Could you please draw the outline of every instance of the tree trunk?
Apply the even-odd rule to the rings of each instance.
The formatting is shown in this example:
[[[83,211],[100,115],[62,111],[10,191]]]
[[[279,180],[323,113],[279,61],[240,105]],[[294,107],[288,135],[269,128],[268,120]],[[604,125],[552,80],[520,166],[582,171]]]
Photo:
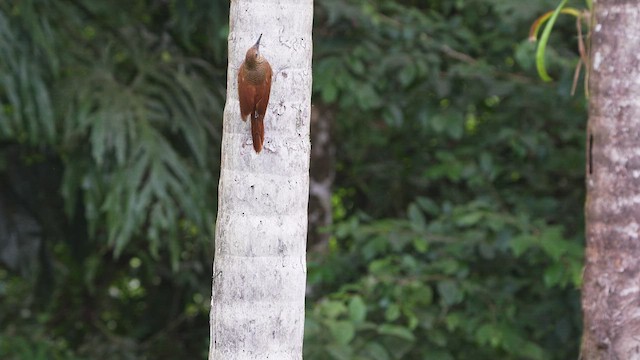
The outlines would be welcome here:
[[[305,248],[306,244],[310,146],[309,138],[311,99],[312,0],[283,1],[279,0],[234,0],[230,5],[229,59],[226,104],[224,115],[218,211],[213,272],[212,307],[210,316],[211,336],[209,359],[301,359],[304,321],[304,304],[306,273]],[[273,72],[271,95],[265,119],[265,139],[263,151],[257,155],[251,144],[250,124],[241,120],[237,88],[237,72],[247,49],[255,43],[261,33],[260,52],[270,62]]]
[[[584,325],[581,355],[582,360],[640,359],[640,61],[640,9],[636,0],[594,0],[594,18],[592,26],[592,39],[590,77],[590,107],[587,140],[587,177],[586,232],[587,241],[582,304],[584,315]]]

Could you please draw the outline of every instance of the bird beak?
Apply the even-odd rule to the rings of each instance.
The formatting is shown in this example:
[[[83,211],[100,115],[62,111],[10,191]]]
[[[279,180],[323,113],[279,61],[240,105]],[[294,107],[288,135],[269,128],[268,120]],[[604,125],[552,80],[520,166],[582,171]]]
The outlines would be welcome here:
[[[254,46],[256,47],[258,53],[259,55],[259,48],[260,42],[262,35],[261,33],[257,41]]]

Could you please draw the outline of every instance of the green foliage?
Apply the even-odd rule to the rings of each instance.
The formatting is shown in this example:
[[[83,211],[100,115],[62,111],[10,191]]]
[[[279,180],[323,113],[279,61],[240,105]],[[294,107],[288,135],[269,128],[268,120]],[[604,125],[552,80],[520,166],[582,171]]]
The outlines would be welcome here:
[[[151,252],[156,255],[162,247],[169,250],[174,270],[178,268],[181,248],[180,237],[188,234],[181,222],[205,232],[197,235],[207,238],[211,234],[208,228],[213,216],[209,202],[215,202],[213,183],[216,175],[217,159],[206,154],[212,152],[211,140],[219,141],[219,130],[212,125],[212,119],[220,118],[222,109],[219,92],[225,82],[219,77],[217,87],[211,87],[213,69],[203,61],[180,49],[181,43],[171,38],[163,39],[153,34],[143,25],[114,29],[101,12],[109,9],[88,9],[85,4],[34,3],[23,1],[4,5],[5,12],[0,12],[0,29],[6,39],[3,60],[0,66],[4,77],[0,103],[4,109],[0,124],[0,139],[7,142],[28,143],[34,146],[48,145],[61,159],[65,169],[62,182],[62,193],[67,213],[72,217],[79,197],[84,198],[85,217],[92,237],[105,236],[117,257],[136,236],[148,239]],[[79,42],[70,54],[66,51],[68,42]],[[97,24],[83,20],[88,13]],[[134,13],[131,18],[119,20],[133,22],[137,20]]]
[[[34,242],[40,253],[25,260],[36,263],[32,286],[37,293],[19,292],[26,300],[15,306],[30,316],[2,315],[0,338],[11,336],[2,346],[10,358],[66,358],[66,353],[100,359],[106,354],[122,360],[164,354],[179,359],[181,351],[203,355],[206,340],[184,338],[171,350],[161,349],[167,338],[181,339],[175,334],[194,326],[206,335],[207,298],[210,292],[209,275],[218,168],[221,118],[225,84],[227,4],[204,1],[170,1],[152,4],[146,1],[119,1],[113,2],[31,0],[0,2],[0,164],[1,202],[9,198],[9,206],[21,209],[42,227]],[[45,336],[26,339],[21,327],[49,328]],[[20,221],[1,236],[20,230]],[[127,264],[135,259],[141,263],[134,269]],[[17,278],[10,274],[5,281],[14,284]],[[19,294],[1,294],[2,301]],[[3,328],[7,323],[14,323],[17,329]],[[34,348],[28,357],[21,349]]]
[[[559,57],[562,52],[575,51],[573,28],[566,30],[565,42],[553,43],[557,51],[552,68],[559,83],[556,90],[536,80],[534,47],[526,41],[528,25],[549,6],[545,1],[524,2],[477,1],[464,3],[368,1],[355,0],[344,3],[322,2],[316,25],[329,39],[316,45],[316,80],[313,88],[323,101],[333,104],[336,113],[338,173],[340,211],[350,214],[332,228],[334,249],[330,257],[310,266],[309,276],[316,303],[310,311],[305,344],[305,359],[564,359],[576,356],[580,329],[578,293],[582,263],[582,208],[584,99],[569,97],[574,63]],[[365,303],[365,319],[354,320],[349,310],[353,301]]]
[[[579,336],[577,318],[567,318],[567,314],[575,313],[578,308],[575,286],[579,285],[582,268],[582,248],[573,241],[564,237],[562,227],[533,222],[525,215],[515,216],[502,212],[488,201],[457,206],[445,205],[424,207],[417,204],[409,205],[409,218],[360,222],[340,224],[336,230],[341,236],[337,241],[351,244],[343,253],[335,254],[331,268],[337,273],[364,273],[358,279],[342,286],[330,295],[322,298],[311,314],[306,333],[309,344],[305,358],[316,359],[339,358],[370,358],[369,349],[375,345],[379,357],[391,359],[431,357],[433,353],[445,359],[563,359],[571,356]]]

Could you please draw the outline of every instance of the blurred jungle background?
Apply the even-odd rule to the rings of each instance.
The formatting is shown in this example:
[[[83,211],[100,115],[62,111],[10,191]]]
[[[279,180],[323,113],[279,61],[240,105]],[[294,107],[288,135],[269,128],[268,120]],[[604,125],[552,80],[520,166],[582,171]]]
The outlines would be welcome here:
[[[580,334],[579,286],[582,266],[585,99],[581,84],[573,97],[571,91],[578,54],[575,18],[559,17],[547,50],[547,63],[554,82],[542,83],[535,71],[535,45],[526,40],[533,20],[558,5],[556,0],[316,0],[314,17],[313,100],[314,153],[311,172],[317,187],[311,202],[305,359],[475,359],[576,359]],[[213,235],[227,64],[228,2],[220,0],[4,0],[0,2],[0,359],[205,359],[207,354]]]

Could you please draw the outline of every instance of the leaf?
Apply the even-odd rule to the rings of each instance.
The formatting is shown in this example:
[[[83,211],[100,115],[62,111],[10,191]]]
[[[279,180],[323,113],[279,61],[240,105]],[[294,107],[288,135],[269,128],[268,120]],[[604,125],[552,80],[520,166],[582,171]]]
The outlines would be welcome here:
[[[464,318],[462,314],[457,312],[447,314],[445,320],[446,326],[448,331],[451,332],[455,331],[460,325],[464,323]]]
[[[392,322],[396,320],[400,317],[400,308],[397,304],[393,303],[388,306],[386,311],[385,312],[385,319],[390,322]]]
[[[48,142],[53,143],[56,135],[55,130],[55,120],[53,116],[53,111],[50,100],[49,91],[40,77],[38,76],[31,79],[31,84],[33,88],[33,97],[35,101],[35,109],[37,109],[38,122],[42,125],[40,127],[44,130],[42,135]],[[37,73],[35,69],[31,70]]]
[[[573,285],[577,288],[580,288],[582,284],[583,270],[583,262],[580,260],[574,260],[569,262],[569,268],[571,281]]]
[[[373,341],[367,343],[364,347],[362,352],[364,356],[368,359],[375,360],[391,360],[390,355],[384,347],[378,343]]]
[[[323,315],[324,313],[327,319],[335,319],[340,315],[346,313],[347,309],[345,305],[341,302],[337,301],[327,301],[322,304]]]
[[[402,86],[406,87],[412,83],[416,77],[417,73],[417,71],[416,67],[412,64],[406,64],[400,71],[398,77],[399,80]]]
[[[434,216],[439,214],[440,210],[436,202],[429,198],[421,196],[420,196],[416,198],[416,202],[422,210],[426,212],[427,214],[432,215]]]
[[[412,227],[414,231],[419,232],[424,231],[426,227],[426,222],[423,214],[419,209],[417,205],[411,204],[408,209],[408,217],[410,221]]]
[[[535,238],[528,234],[523,234],[510,240],[509,244],[516,257],[520,257],[523,254],[532,246],[535,244]]]
[[[448,340],[445,332],[437,328],[436,329],[432,329],[428,334],[429,341],[435,344],[440,347],[446,347]]]
[[[394,336],[404,340],[412,342],[415,341],[415,337],[413,333],[409,329],[399,325],[383,324],[378,329],[378,333],[382,335]]]
[[[456,224],[460,226],[471,226],[477,224],[482,218],[484,214],[482,212],[476,211],[475,212],[471,212],[458,217]]]
[[[331,359],[340,360],[352,360],[352,352],[351,348],[345,345],[337,344],[330,344],[325,347],[326,351],[331,355]]]
[[[390,273],[389,269],[392,265],[391,263],[391,259],[387,258],[383,259],[377,260],[371,262],[369,266],[369,270],[372,274],[377,275],[387,275]]]
[[[530,341],[526,341],[519,352],[528,359],[537,360],[542,360],[549,359],[550,354],[546,354],[544,350],[538,345]]]
[[[357,87],[356,97],[358,101],[359,107],[365,110],[368,110],[379,107],[383,101],[381,99],[375,90],[372,84],[365,82],[363,82],[356,85]]]
[[[476,335],[477,342],[483,345],[489,344],[495,347],[499,345],[501,341],[501,335],[499,329],[493,324],[488,323],[483,325],[477,330]]]
[[[563,230],[561,226],[553,226],[546,229],[539,237],[540,244],[543,250],[555,261],[559,261],[562,256],[567,252],[570,243],[562,237],[562,232]]]
[[[483,151],[480,155],[480,161],[479,163],[481,170],[487,174],[491,174],[494,170],[493,160],[492,156],[488,153]]]
[[[437,283],[438,292],[441,298],[442,304],[449,306],[454,305],[461,302],[464,297],[464,293],[460,289],[458,285],[454,281],[450,280],[444,280]]]
[[[365,244],[361,250],[362,254],[366,260],[372,260],[380,254],[384,253],[388,249],[389,245],[388,238],[380,236],[376,236]]]
[[[416,298],[417,303],[422,305],[424,307],[431,304],[433,300],[433,292],[431,287],[427,284],[422,284],[422,285],[418,287],[414,290]]]
[[[552,287],[559,284],[563,282],[565,267],[560,263],[555,263],[545,269],[543,279],[546,287]]]
[[[441,114],[434,114],[430,119],[431,128],[437,133],[442,133],[446,128],[449,118]]]
[[[328,322],[328,326],[331,333],[335,342],[341,345],[345,345],[349,344],[355,335],[355,328],[352,322],[346,321]]]
[[[355,295],[351,300],[348,306],[349,316],[352,322],[356,324],[362,323],[366,319],[367,307],[365,303],[360,296]]]
[[[404,120],[404,115],[402,109],[398,106],[394,104],[390,104],[385,110],[383,114],[383,117],[386,123],[390,126],[398,128],[402,127]]]
[[[457,140],[461,139],[464,134],[465,120],[461,113],[456,112],[452,114],[447,123],[446,130],[448,135],[453,139]]]
[[[456,273],[460,268],[460,263],[455,259],[443,259],[433,264],[435,265],[440,269],[443,274],[452,275]]]
[[[415,249],[418,253],[422,254],[427,252],[429,247],[429,243],[425,239],[421,238],[414,238],[412,243]]]
[[[322,326],[316,321],[312,318],[307,317],[305,320],[304,325],[304,335],[305,337],[312,336],[318,336],[323,330]]]
[[[546,48],[552,29],[559,14],[562,9],[566,4],[568,0],[562,0],[551,16],[546,25],[541,36],[538,46],[536,54],[536,65],[539,75],[543,81],[548,82],[552,80],[548,74],[546,70],[545,63],[545,54]]]

